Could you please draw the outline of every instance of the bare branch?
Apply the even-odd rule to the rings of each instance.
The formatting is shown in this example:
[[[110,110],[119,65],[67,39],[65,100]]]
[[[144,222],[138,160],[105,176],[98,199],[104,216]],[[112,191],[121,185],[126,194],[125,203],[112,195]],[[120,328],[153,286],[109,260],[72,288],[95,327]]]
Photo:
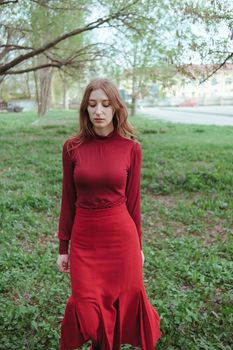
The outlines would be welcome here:
[[[75,29],[75,30],[60,36],[46,44],[25,54],[21,55],[9,62],[4,65],[0,65],[0,75],[2,75],[7,74],[7,73],[10,69],[23,62],[44,52],[53,47],[54,47],[61,42],[71,37],[75,36],[84,32],[92,30],[101,26],[102,24],[107,23],[115,19],[125,20],[123,19],[128,16],[128,12],[123,12],[129,7],[139,1],[135,0],[134,2],[129,5],[129,4],[122,8],[118,11],[110,16],[108,16],[105,18],[100,18],[95,21],[90,23],[83,27]]]
[[[12,70],[11,72],[11,70],[7,72],[7,75],[14,75],[27,73],[33,71],[39,70],[44,68],[53,67],[60,68],[61,65],[54,63],[51,62],[51,63],[46,64],[38,66],[32,67],[26,69],[18,70]]]
[[[225,60],[219,65],[218,66],[218,67],[214,69],[211,73],[207,75],[207,77],[201,81],[200,80],[199,85],[205,82],[206,81],[212,76],[226,64],[226,62],[230,60],[233,56],[233,51],[231,54],[227,56]]]
[[[47,63],[42,65],[31,67],[19,70],[10,70],[5,74],[8,75],[15,75],[27,73],[32,71],[36,71],[44,68],[53,67],[60,69],[63,67],[68,67],[77,68],[83,65],[87,62],[92,62],[99,58],[97,57],[102,57],[106,56],[105,49],[93,50],[88,52],[87,49],[88,48],[92,49],[94,47],[98,45],[99,44],[90,44],[74,53],[71,56],[64,59],[58,57],[54,58],[53,59],[53,55],[48,52],[45,52],[44,55],[51,61]],[[106,44],[107,47],[112,46],[110,45]],[[82,60],[81,56],[84,56]]]
[[[213,50],[215,51],[210,51],[210,53],[218,53],[227,54],[231,54],[231,52],[229,51]]]
[[[14,4],[19,2],[17,1],[19,0],[0,0],[0,6],[5,5],[12,3],[14,3]]]
[[[33,47],[25,46],[18,45],[12,44],[7,44],[9,45],[5,44],[7,45],[0,45],[0,48],[4,48],[8,49],[8,51],[18,50],[18,49],[22,50],[20,49],[25,50],[33,50]]]

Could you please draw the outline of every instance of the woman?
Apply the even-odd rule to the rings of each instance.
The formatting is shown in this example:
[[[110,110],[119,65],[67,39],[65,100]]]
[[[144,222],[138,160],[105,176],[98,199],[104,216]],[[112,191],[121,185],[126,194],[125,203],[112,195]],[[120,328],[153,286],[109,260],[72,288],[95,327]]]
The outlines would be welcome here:
[[[68,299],[61,327],[60,350],[76,349],[91,339],[91,349],[112,350],[120,350],[121,343],[140,347],[144,350],[152,350],[160,336],[160,317],[148,300],[143,281],[143,270],[144,256],[142,251],[140,199],[140,177],[142,158],[142,150],[134,135],[134,129],[127,120],[127,110],[114,84],[109,79],[95,79],[89,83],[84,93],[80,108],[80,130],[78,135],[66,141],[63,146],[63,168],[62,199],[58,232],[59,244],[59,254],[57,262],[60,272],[70,273],[72,295]]]

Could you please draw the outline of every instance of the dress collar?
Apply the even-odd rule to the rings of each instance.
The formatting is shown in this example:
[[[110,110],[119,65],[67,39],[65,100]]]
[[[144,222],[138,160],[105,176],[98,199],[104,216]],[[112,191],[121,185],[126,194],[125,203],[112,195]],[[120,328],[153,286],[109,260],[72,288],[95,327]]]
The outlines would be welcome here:
[[[113,139],[117,138],[118,134],[119,135],[116,129],[115,129],[108,134],[104,136],[102,135],[97,134],[93,128],[94,137],[93,139],[94,141],[107,142]]]

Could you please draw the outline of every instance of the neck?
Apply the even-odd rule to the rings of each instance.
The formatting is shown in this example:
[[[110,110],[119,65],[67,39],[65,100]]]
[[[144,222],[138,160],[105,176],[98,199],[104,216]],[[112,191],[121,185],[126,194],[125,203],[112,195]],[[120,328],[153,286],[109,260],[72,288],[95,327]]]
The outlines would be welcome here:
[[[102,136],[106,136],[113,132],[114,131],[114,127],[113,126],[110,128],[106,129],[102,130],[104,129],[99,129],[93,128],[94,131],[97,135]]]

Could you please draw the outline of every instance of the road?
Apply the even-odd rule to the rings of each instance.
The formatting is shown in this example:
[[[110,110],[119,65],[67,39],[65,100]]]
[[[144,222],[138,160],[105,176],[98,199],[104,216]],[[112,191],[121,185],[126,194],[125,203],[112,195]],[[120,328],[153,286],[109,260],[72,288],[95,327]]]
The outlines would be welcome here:
[[[198,106],[196,107],[145,107],[138,110],[139,114],[147,115],[148,119],[161,120],[176,123],[191,124],[214,125],[226,125],[233,126],[233,106]]]

